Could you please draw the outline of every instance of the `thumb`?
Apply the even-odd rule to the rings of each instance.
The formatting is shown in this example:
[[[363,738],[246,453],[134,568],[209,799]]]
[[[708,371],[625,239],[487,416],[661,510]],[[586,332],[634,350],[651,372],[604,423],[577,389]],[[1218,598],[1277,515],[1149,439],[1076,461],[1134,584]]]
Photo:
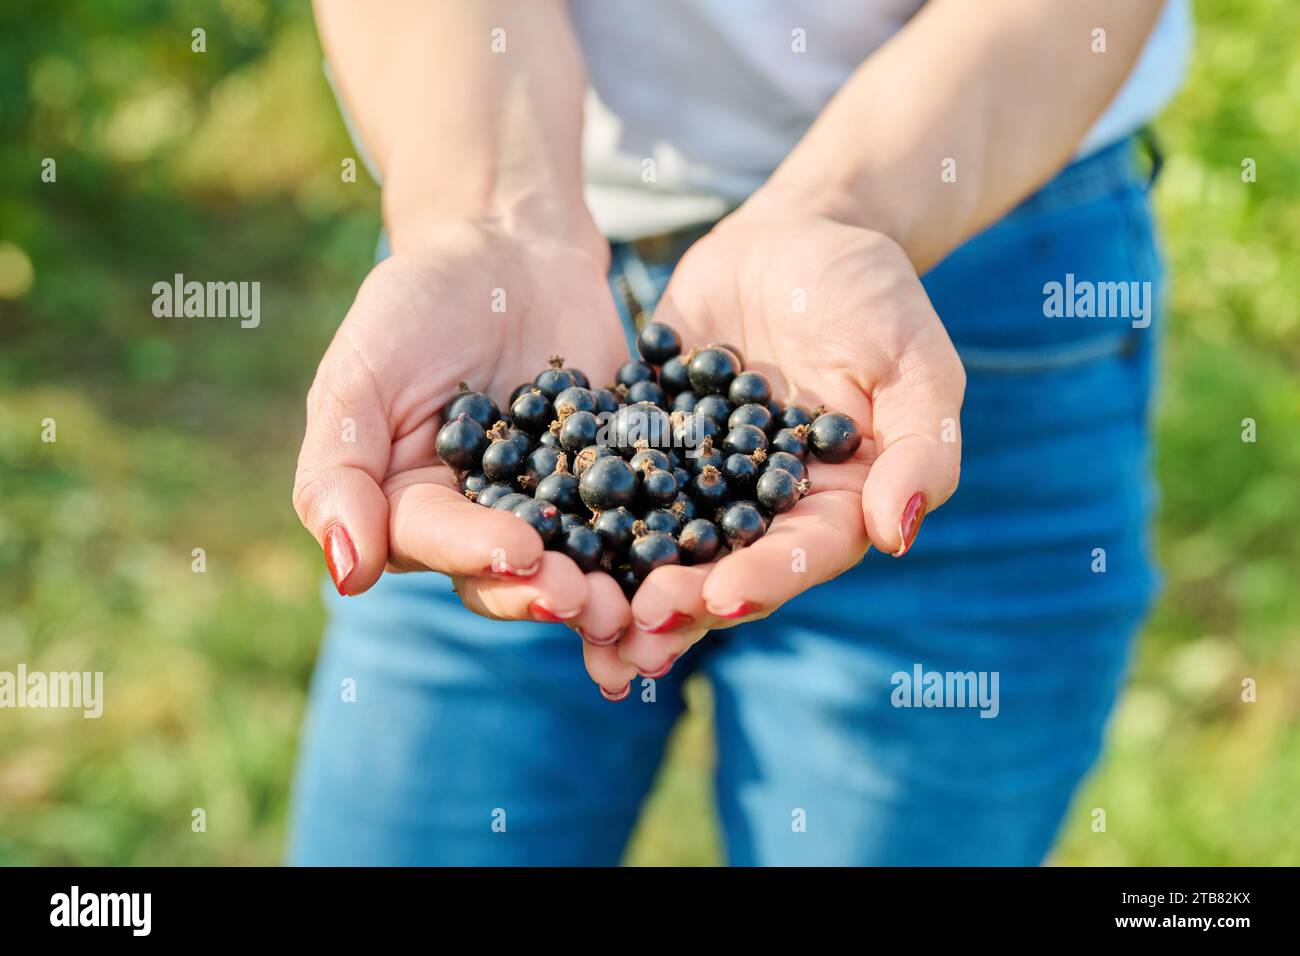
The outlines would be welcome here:
[[[390,437],[381,399],[367,374],[346,368],[326,357],[308,394],[306,431],[299,457],[292,502],[301,521],[321,545],[329,573],[341,595],[360,595],[377,581],[385,566],[388,554],[388,503],[380,487],[390,457]]]
[[[909,350],[892,378],[876,389],[872,397],[872,421],[877,454],[863,488],[863,507],[866,527],[873,547],[900,558],[911,548],[926,514],[944,504],[958,487],[961,455],[960,413],[965,387],[965,371],[941,327],[928,345]]]

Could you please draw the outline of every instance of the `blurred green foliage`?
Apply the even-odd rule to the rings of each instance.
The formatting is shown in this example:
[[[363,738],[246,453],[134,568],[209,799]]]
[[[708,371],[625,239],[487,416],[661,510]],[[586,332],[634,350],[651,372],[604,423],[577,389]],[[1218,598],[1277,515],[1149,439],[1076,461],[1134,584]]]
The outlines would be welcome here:
[[[7,711],[0,719],[0,864],[274,863],[280,858],[297,730],[321,624],[318,554],[287,501],[306,389],[318,358],[371,259],[378,221],[375,187],[341,181],[340,162],[354,155],[325,84],[307,5],[281,0],[81,3],[59,12],[36,0],[8,0],[0,12],[0,609],[0,669],[104,670],[114,704],[98,721],[65,711]],[[1158,196],[1175,284],[1159,417],[1160,551],[1168,582],[1100,765],[1064,823],[1058,861],[1088,864],[1300,864],[1300,481],[1300,227],[1300,9],[1285,0],[1226,0],[1198,5],[1199,37],[1190,85],[1158,127],[1170,156]],[[699,683],[627,858],[633,863],[716,863],[721,851],[711,811],[707,686]],[[253,334],[231,320],[160,321],[151,317],[152,284],[175,274],[262,282],[262,327]],[[1107,809],[1107,832],[1092,832],[1092,807]],[[207,810],[207,833],[190,831],[194,807]],[[205,548],[207,573],[191,572],[192,549]],[[206,29],[206,53],[191,51],[191,30]],[[1242,183],[1241,162],[1255,159],[1258,182]],[[1257,442],[1241,442],[1242,419],[1257,422]],[[1241,701],[1243,678],[1257,682],[1257,703]],[[56,421],[57,443],[41,442],[43,420]],[[44,159],[56,160],[57,181],[41,181]]]

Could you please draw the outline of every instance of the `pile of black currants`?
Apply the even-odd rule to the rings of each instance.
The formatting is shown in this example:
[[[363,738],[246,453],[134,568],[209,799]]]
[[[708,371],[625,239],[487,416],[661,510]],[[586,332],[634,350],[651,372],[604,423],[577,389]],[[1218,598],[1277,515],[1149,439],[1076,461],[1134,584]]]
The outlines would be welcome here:
[[[594,388],[580,370],[567,368],[557,355],[535,380],[515,388],[505,415],[490,397],[463,386],[446,408],[436,440],[437,456],[454,470],[463,495],[481,505],[511,511],[534,527],[548,548],[566,554],[585,572],[601,569],[613,575],[629,598],[651,570],[669,564],[703,564],[760,539],[773,517],[791,509],[811,488],[804,462],[810,452],[823,462],[840,463],[853,456],[863,440],[858,425],[848,416],[776,401],[763,374],[744,370],[738,351],[726,345],[712,345],[682,354],[679,334],[662,323],[648,322],[637,337],[641,359],[624,363],[610,387]]]

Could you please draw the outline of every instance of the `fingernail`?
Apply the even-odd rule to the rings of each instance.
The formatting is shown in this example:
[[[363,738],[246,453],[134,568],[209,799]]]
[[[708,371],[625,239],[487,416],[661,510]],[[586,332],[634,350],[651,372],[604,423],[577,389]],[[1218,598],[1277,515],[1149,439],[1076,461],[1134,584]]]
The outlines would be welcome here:
[[[488,569],[489,572],[499,574],[510,577],[530,577],[536,574],[540,570],[541,562],[540,560],[525,568],[515,568],[503,561],[495,561]]]
[[[576,628],[577,632],[584,641],[594,646],[607,646],[615,643],[622,637],[622,630],[616,631],[613,635],[606,638],[597,638],[590,635],[580,628]]]
[[[554,611],[540,599],[530,603],[530,615],[536,620],[549,623],[556,623],[578,616],[579,610],[562,612]]]
[[[600,686],[600,692],[605,699],[612,702],[617,702],[626,698],[630,692],[630,682],[619,692],[611,692]]]
[[[335,524],[328,529],[324,537],[323,549],[329,573],[340,595],[347,596],[346,584],[348,580],[357,567],[358,562],[356,550],[346,529],[340,524]]]
[[[729,612],[725,612],[717,613],[715,616],[726,619],[735,619],[749,615],[755,612],[759,609],[758,605],[750,602],[742,602]]]
[[[678,655],[674,655],[668,659],[664,666],[656,672],[642,672],[642,676],[651,679],[657,679],[666,675],[672,668]]]
[[[899,531],[902,544],[900,550],[893,556],[900,557],[906,554],[914,542],[926,513],[926,499],[923,492],[918,492],[909,499],[900,518]]]
[[[680,611],[674,611],[654,626],[637,623],[638,628],[649,633],[657,634],[682,629],[694,621],[693,617]]]

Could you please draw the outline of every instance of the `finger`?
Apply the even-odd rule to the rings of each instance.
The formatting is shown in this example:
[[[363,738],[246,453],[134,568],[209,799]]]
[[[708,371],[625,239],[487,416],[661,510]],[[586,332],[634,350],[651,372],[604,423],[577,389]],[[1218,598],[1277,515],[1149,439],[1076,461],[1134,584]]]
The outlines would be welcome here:
[[[959,419],[965,385],[965,373],[946,335],[939,328],[927,342],[910,349],[898,372],[873,393],[873,428],[877,454],[863,487],[862,504],[866,525],[873,546],[901,557],[913,544],[926,513],[944,504],[957,487],[960,472],[961,440]]]
[[[424,568],[452,575],[497,575],[526,577],[535,573],[544,552],[542,539],[529,524],[509,512],[480,506],[468,500],[454,487],[452,473],[444,466],[435,466],[402,474],[385,485],[391,511],[389,541],[392,558],[397,565]]]
[[[585,642],[605,646],[616,644],[631,621],[631,609],[618,583],[609,575],[601,571],[587,573],[588,599],[581,613],[569,623],[579,634]]]
[[[390,437],[382,402],[364,368],[326,355],[308,395],[306,429],[298,461],[292,500],[301,522],[314,535],[324,551],[328,569],[340,595],[356,595],[370,588],[382,573],[388,556],[388,504],[379,486],[386,469],[390,447]]]
[[[643,676],[657,678],[667,673],[675,660],[707,632],[698,622],[708,615],[700,591],[714,564],[696,566],[666,566],[655,570],[643,581],[632,602],[634,623],[625,633],[619,645],[620,656]]]
[[[855,491],[829,490],[807,495],[793,510],[775,518],[765,535],[752,545],[730,553],[716,564],[701,589],[707,612],[702,624],[714,628],[726,627],[767,615],[806,589],[845,572],[863,558],[868,544],[862,517],[861,496]]]
[[[612,701],[622,700],[627,697],[631,689],[630,682],[637,676],[635,668],[620,659],[617,645],[596,646],[583,641],[584,662],[591,678],[598,685],[603,696]]]
[[[671,565],[659,568],[648,575],[636,592],[631,605],[633,619],[637,629],[654,634],[659,634],[679,631],[699,621],[706,612],[701,590],[713,564],[692,566]]]
[[[539,572],[527,578],[460,576],[454,578],[456,589],[464,605],[473,612],[493,619],[524,620],[551,623],[567,622],[578,618],[587,602],[589,592],[587,578],[571,560],[555,552],[546,552],[541,559]]]
[[[635,668],[640,676],[657,679],[666,675],[679,657],[702,639],[709,632],[703,628],[693,628],[658,634],[646,632],[633,625],[626,632],[618,647],[621,660]]]

